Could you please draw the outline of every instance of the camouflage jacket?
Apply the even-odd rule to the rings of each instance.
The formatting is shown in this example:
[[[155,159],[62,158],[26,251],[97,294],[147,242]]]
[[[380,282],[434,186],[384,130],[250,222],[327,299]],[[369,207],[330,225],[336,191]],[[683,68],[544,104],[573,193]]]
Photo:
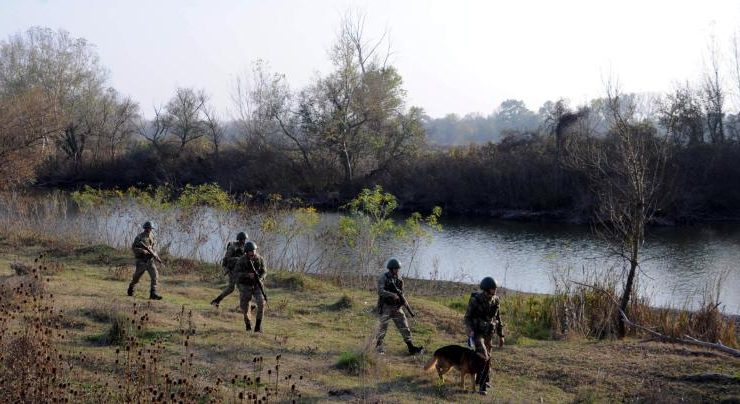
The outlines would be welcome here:
[[[222,266],[230,271],[233,270],[239,258],[245,254],[245,243],[239,243],[238,241],[228,243],[227,248],[225,255],[222,260]]]
[[[489,298],[485,292],[481,291],[480,292],[472,293],[469,302],[464,319],[468,331],[472,330],[476,335],[492,335],[494,331],[500,336],[504,337],[503,328],[503,324],[500,317],[500,304],[499,297],[495,295]]]
[[[144,231],[137,235],[132,245],[132,249],[135,256],[137,260],[148,260],[154,257],[143,247],[149,247],[153,251],[155,251],[155,239],[151,233],[148,234]]]
[[[400,307],[402,304],[400,300],[396,300],[395,297],[398,296],[394,291],[394,285],[399,291],[403,292],[403,281],[400,276],[396,277],[389,271],[384,273],[379,277],[377,282],[378,294],[378,308],[380,309],[382,305],[391,305]]]
[[[249,277],[248,274],[252,273],[252,267],[256,271],[260,279],[264,280],[266,273],[266,267],[263,258],[256,254],[251,260],[248,255],[244,254],[237,261],[234,268],[234,273],[237,283],[248,285],[255,285],[256,283],[254,279]]]

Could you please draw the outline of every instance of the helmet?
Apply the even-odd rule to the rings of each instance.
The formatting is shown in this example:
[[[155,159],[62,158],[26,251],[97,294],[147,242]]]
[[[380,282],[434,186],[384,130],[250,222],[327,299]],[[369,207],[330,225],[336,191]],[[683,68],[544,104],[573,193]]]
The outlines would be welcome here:
[[[154,229],[155,227],[152,222],[148,221],[147,221],[143,224],[143,228],[146,229]]]
[[[237,242],[238,241],[245,240],[247,239],[247,236],[245,232],[239,232],[236,237]]]
[[[480,283],[480,289],[485,290],[493,289],[497,288],[497,284],[495,280],[491,277],[484,277]]]
[[[256,243],[250,241],[248,242],[247,242],[245,247],[246,251],[256,251],[257,247]]]
[[[392,258],[388,260],[386,267],[388,269],[399,269],[401,268],[401,264],[400,263],[397,259],[393,258]]]

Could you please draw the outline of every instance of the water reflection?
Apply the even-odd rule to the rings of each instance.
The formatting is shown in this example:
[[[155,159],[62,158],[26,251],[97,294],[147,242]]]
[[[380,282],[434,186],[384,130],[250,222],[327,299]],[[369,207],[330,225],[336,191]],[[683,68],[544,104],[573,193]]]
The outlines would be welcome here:
[[[435,233],[412,258],[409,251],[398,251],[399,256],[406,264],[407,276],[467,281],[473,283],[485,276],[493,276],[508,288],[531,292],[553,292],[553,276],[569,271],[568,279],[581,279],[584,272],[600,271],[614,267],[621,268],[621,261],[608,254],[607,245],[594,235],[588,227],[559,224],[525,223],[494,220],[447,219],[442,221],[443,231]],[[650,230],[643,252],[644,258],[638,280],[639,287],[656,305],[696,307],[700,302],[705,288],[724,274],[721,290],[721,300],[727,312],[740,314],[740,226],[735,224],[672,228],[656,228]],[[177,255],[193,256],[215,263],[220,259],[225,243],[239,231],[246,230],[251,239],[260,240],[259,223],[249,222],[241,228],[228,225],[229,220],[208,214],[198,218],[197,233],[192,233],[193,227],[163,224],[158,232],[171,241],[170,250]],[[112,214],[105,225],[110,233],[117,233],[122,238],[105,242],[120,246],[127,246],[138,230],[141,212],[128,211]],[[322,214],[322,226],[328,226],[337,221],[338,214]],[[205,239],[196,252],[192,250],[193,240]],[[327,247],[313,244],[308,250]],[[308,249],[290,249],[292,254]],[[393,246],[387,245],[384,251],[394,251]]]
[[[552,292],[552,275],[571,270],[570,278],[577,278],[583,271],[604,270],[614,266],[621,267],[621,261],[608,254],[607,244],[596,238],[588,227],[558,224],[524,223],[490,220],[449,220],[444,223],[444,230],[434,236],[429,245],[422,249],[411,272],[423,276],[429,273],[429,268],[437,264],[445,279],[459,279],[463,274],[475,280],[491,274],[510,288],[534,292]],[[721,286],[721,299],[728,312],[740,313],[740,268],[740,225],[710,225],[679,228],[661,228],[651,229],[643,251],[644,259],[639,277],[640,288],[658,305],[697,306],[708,283],[716,282],[720,276],[725,276]]]

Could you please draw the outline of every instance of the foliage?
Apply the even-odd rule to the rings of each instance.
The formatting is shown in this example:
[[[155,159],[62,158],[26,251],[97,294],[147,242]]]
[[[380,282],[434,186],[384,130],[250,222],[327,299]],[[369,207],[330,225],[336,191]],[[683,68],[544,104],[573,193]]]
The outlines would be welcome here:
[[[175,205],[180,208],[209,207],[221,210],[232,210],[237,207],[232,197],[216,184],[203,184],[195,186],[188,184],[182,189],[179,196],[176,201]]]
[[[344,351],[340,355],[336,365],[337,368],[342,369],[353,375],[359,375],[365,372],[374,365],[374,361],[372,357],[365,352]]]
[[[382,263],[378,259],[384,260],[388,258],[388,254],[381,254],[379,240],[389,239],[412,246],[412,259],[421,241],[428,238],[428,230],[422,227],[422,223],[426,224],[431,231],[440,230],[438,219],[441,214],[441,208],[435,207],[430,215],[425,218],[419,213],[414,213],[401,224],[397,223],[392,216],[398,204],[394,195],[383,191],[382,186],[376,185],[372,190],[365,188],[357,196],[343,207],[349,211],[351,215],[343,215],[339,220],[337,229],[346,254],[344,258],[349,260],[348,264],[355,268],[349,275],[354,276],[358,275],[363,276],[374,274],[376,269]]]

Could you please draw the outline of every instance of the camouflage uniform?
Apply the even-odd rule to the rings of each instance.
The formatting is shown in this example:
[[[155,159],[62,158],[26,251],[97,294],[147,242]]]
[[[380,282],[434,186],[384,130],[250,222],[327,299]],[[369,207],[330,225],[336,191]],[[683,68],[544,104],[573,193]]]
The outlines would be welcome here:
[[[488,382],[490,377],[490,365],[492,345],[492,339],[494,332],[500,337],[504,337],[503,328],[503,324],[500,317],[500,304],[499,297],[495,295],[489,297],[484,290],[479,292],[472,293],[469,302],[465,316],[465,323],[468,333],[472,330],[474,343],[477,352],[483,356],[488,362],[489,367],[477,382],[481,384],[481,391],[485,392],[485,386]]]
[[[240,257],[237,261],[233,272],[235,281],[240,293],[240,307],[243,312],[244,320],[247,330],[251,330],[250,314],[251,310],[250,302],[253,297],[257,307],[255,327],[255,331],[260,331],[264,310],[264,299],[261,291],[254,279],[249,277],[248,274],[253,273],[252,268],[256,271],[260,279],[263,280],[266,274],[266,269],[264,261],[262,257],[256,254],[251,258],[245,254]]]
[[[396,277],[389,271],[380,276],[377,281],[378,293],[378,311],[380,315],[380,322],[376,337],[376,346],[378,351],[382,352],[383,341],[387,331],[388,324],[392,319],[407,345],[412,344],[412,338],[410,329],[405,314],[401,309],[402,305],[401,301],[394,298],[398,295],[391,291],[394,284],[399,291],[403,292],[403,281],[400,276]]]
[[[145,231],[136,236],[132,245],[132,249],[136,258],[135,265],[135,270],[132,281],[130,282],[129,291],[133,291],[134,286],[138,283],[142,275],[146,272],[148,272],[150,277],[150,293],[155,294],[157,289],[158,281],[158,272],[154,262],[154,257],[145,250],[144,246],[148,246],[151,251],[155,251],[155,241],[153,235]]]
[[[235,290],[236,280],[234,269],[239,258],[245,254],[245,242],[236,241],[228,244],[226,253],[222,260],[222,264],[229,278],[229,282],[227,286],[218,297],[214,299],[211,303],[217,305],[227,296]]]

